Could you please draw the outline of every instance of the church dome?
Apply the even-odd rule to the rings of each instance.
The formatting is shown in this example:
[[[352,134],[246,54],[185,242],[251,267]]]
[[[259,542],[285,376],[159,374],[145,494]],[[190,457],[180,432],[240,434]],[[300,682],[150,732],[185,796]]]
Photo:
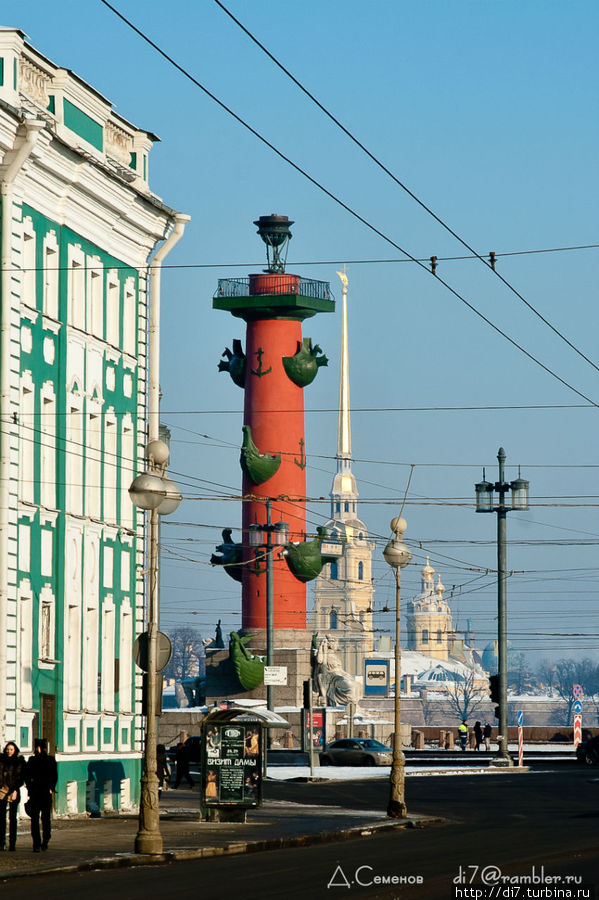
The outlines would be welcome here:
[[[445,586],[442,583],[440,573],[438,576],[438,582],[435,588],[435,592],[439,595],[443,594],[445,590]]]
[[[422,568],[421,573],[424,580],[427,581],[431,580],[435,573],[435,569],[431,566],[430,567],[429,557],[427,554],[426,559],[426,565]]]

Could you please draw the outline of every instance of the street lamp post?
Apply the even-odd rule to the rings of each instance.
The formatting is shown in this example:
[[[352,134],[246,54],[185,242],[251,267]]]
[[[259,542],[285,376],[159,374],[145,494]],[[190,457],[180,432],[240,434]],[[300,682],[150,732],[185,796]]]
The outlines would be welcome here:
[[[400,585],[401,569],[411,561],[412,553],[402,539],[407,527],[405,519],[400,516],[394,518],[390,524],[391,531],[396,535],[387,544],[383,551],[384,560],[395,570],[396,580],[395,613],[395,675],[394,734],[393,757],[390,778],[390,794],[387,815],[394,818],[404,818],[407,813],[405,798],[405,758],[401,745],[401,671],[400,622]]]
[[[498,586],[498,664],[499,686],[499,755],[491,764],[499,766],[513,766],[513,760],[508,752],[507,681],[508,668],[507,663],[507,560],[506,534],[507,514],[510,510],[524,511],[528,509],[528,496],[529,482],[519,477],[511,482],[505,482],[505,466],[506,454],[504,449],[500,446],[497,457],[499,466],[499,478],[495,484],[486,481],[485,472],[483,468],[483,480],[475,485],[476,497],[476,513],[497,513],[497,564]],[[506,497],[511,491],[511,506],[506,505]],[[498,503],[494,504],[494,490],[498,495]]]
[[[163,846],[159,819],[159,788],[156,759],[157,730],[156,725],[158,655],[158,624],[159,620],[158,599],[158,546],[159,516],[175,511],[182,498],[177,486],[165,475],[170,451],[163,441],[153,440],[146,447],[147,471],[137,477],[130,486],[129,493],[133,503],[139,508],[150,512],[149,525],[147,645],[146,712],[146,723],[144,757],[144,769],[141,779],[139,826],[135,841],[136,853],[160,854]]]
[[[266,579],[266,601],[267,643],[266,663],[269,667],[274,665],[274,586],[273,553],[275,548],[284,546],[288,543],[289,529],[288,523],[282,521],[272,524],[271,519],[271,506],[272,502],[269,497],[266,501],[266,524],[257,524],[250,525],[249,536],[249,544],[251,548],[264,551]],[[267,684],[267,708],[273,711],[273,685]],[[259,567],[259,560],[257,556],[254,571],[257,575],[261,571]]]

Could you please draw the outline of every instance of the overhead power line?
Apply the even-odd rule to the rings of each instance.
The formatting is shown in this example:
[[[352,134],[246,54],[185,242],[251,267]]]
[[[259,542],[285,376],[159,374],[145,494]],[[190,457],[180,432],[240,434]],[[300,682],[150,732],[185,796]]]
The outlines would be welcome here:
[[[322,260],[293,260],[293,267],[308,266],[369,265],[407,263],[421,263],[430,264],[431,256],[420,256],[413,259],[409,258],[334,259]],[[187,263],[163,263],[161,269],[196,269],[257,268],[263,266],[263,260],[249,262]],[[599,244],[586,244],[581,245],[497,252],[493,254],[495,258],[586,250],[599,248]],[[73,271],[74,265],[59,265],[57,266],[12,266],[0,267],[0,272],[7,271],[29,272],[34,271]],[[137,267],[127,264],[94,265],[86,264],[87,271],[122,270],[134,271],[138,273],[145,272],[150,266]],[[467,261],[481,258],[478,253],[464,255],[434,256],[435,262]]]
[[[371,161],[387,175],[440,225],[481,262],[496,275],[505,286],[536,316],[575,352],[599,372],[599,367],[577,347],[545,317],[504,277],[495,269],[496,254],[492,251],[489,262],[482,256],[409,188],[377,157],[316,98],[228,9],[220,0],[214,1],[271,60],[274,64],[290,78],[293,82],[348,138],[366,154]],[[431,257],[430,261],[433,269],[433,274],[438,261],[437,257]]]
[[[280,150],[252,126],[230,108],[157,44],[106,0],[100,1],[184,76],[200,89],[208,97],[284,161],[353,217],[382,239],[416,263],[425,271],[431,275],[429,268],[337,196]],[[569,383],[531,353],[494,323],[446,281],[438,275],[433,273],[434,277],[453,295],[476,315],[529,359],[566,387],[593,406],[599,408],[599,404]]]

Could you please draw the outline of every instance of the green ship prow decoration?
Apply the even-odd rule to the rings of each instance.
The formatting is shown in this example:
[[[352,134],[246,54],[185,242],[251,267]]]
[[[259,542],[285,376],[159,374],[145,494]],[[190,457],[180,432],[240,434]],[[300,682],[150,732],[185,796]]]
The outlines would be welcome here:
[[[302,388],[312,383],[317,375],[319,367],[328,365],[328,358],[324,355],[318,355],[322,353],[321,349],[318,345],[312,346],[312,339],[308,337],[302,339],[301,347],[293,357],[283,357],[282,360],[285,371],[290,380],[298,386]]]
[[[243,440],[240,458],[240,464],[243,470],[250,480],[256,485],[262,484],[274,475],[277,471],[281,463],[281,458],[280,454],[273,455],[265,453],[261,453],[252,440],[251,426],[244,425],[242,428],[243,434]]]
[[[231,537],[232,529],[226,527],[222,532],[223,542],[216,547],[216,551],[223,555],[212,554],[210,561],[211,566],[222,565],[228,575],[238,582],[242,582],[242,544],[238,543],[234,543]]]
[[[247,360],[242,348],[240,339],[233,339],[233,352],[227,346],[221,355],[225,358],[218,363],[218,371],[228,372],[234,383],[241,388],[245,387]]]
[[[250,691],[261,685],[264,680],[264,671],[265,661],[264,657],[255,656],[251,654],[245,645],[251,639],[253,635],[246,635],[242,637],[236,632],[231,632],[229,646],[230,658],[240,683],[245,690]]]
[[[322,540],[327,535],[324,527],[317,527],[317,536],[314,540],[297,544],[290,543],[285,546],[285,558],[289,568],[294,576],[300,581],[305,582],[312,580],[318,576],[326,563],[330,561],[335,557],[326,556],[321,553]]]

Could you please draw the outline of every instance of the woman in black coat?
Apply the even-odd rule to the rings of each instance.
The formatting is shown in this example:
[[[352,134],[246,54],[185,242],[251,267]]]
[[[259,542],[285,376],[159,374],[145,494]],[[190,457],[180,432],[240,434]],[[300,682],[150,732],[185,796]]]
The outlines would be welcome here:
[[[9,851],[14,851],[16,847],[17,829],[17,815],[20,798],[20,789],[24,782],[25,770],[25,760],[20,754],[19,749],[14,742],[8,741],[0,758],[0,850],[6,850],[6,813],[8,804],[9,818]]]

